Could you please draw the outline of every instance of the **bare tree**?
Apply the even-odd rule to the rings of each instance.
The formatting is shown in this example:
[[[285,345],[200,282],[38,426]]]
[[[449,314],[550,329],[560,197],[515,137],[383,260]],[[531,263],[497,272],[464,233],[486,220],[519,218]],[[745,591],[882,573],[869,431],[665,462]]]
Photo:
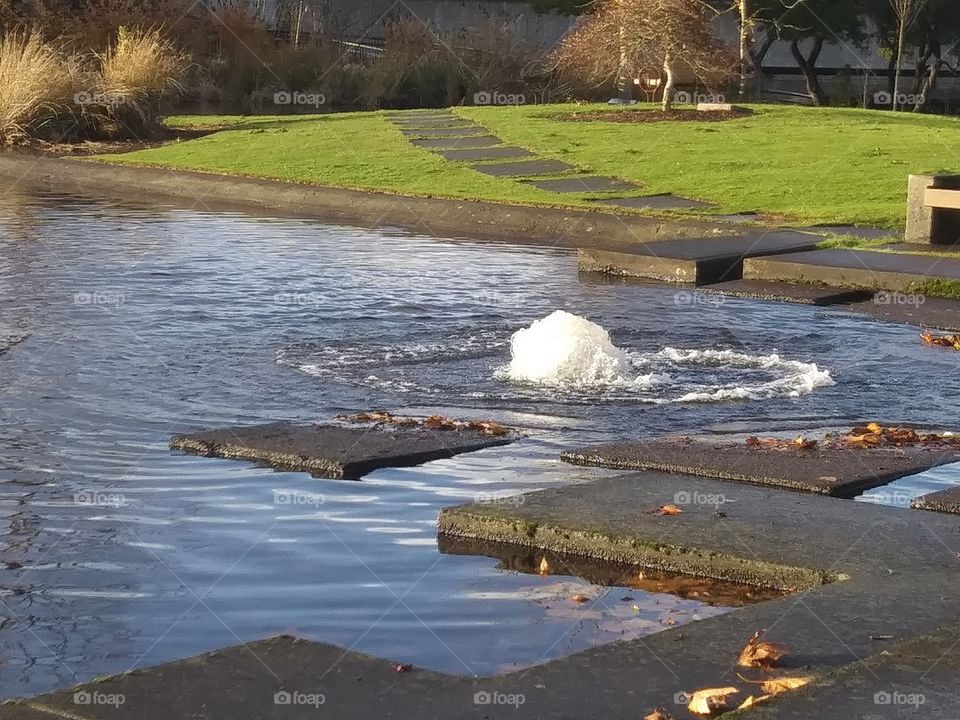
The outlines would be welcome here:
[[[899,105],[901,66],[907,32],[916,20],[928,0],[889,0],[891,6],[898,22],[898,37],[894,73],[893,110],[897,112]]]
[[[667,112],[672,106],[678,74],[682,69],[689,71],[704,84],[711,85],[727,79],[731,75],[736,63],[736,56],[714,36],[712,20],[716,13],[707,3],[700,0],[595,0],[591,13],[583,17],[575,28],[563,41],[553,57],[558,67],[578,74],[599,87],[615,81],[621,91],[625,84],[645,73],[657,73],[663,81],[663,109]]]

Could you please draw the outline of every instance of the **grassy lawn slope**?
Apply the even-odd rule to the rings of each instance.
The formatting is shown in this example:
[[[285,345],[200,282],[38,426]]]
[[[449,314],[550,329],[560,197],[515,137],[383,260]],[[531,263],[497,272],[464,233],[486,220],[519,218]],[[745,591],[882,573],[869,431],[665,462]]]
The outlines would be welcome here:
[[[565,113],[617,109],[600,105],[513,106],[455,108],[457,114],[480,122],[507,143],[528,148],[540,156],[565,160],[586,172],[606,174],[640,182],[644,194],[669,192],[718,203],[717,212],[758,211],[784,217],[785,222],[872,224],[898,229],[903,224],[908,173],[960,170],[960,119],[851,109],[827,109],[781,106],[753,106],[754,116],[723,122],[675,122],[653,123],[571,122],[557,119]],[[224,129],[207,137],[136,152],[99,158],[106,161],[181,168],[407,194],[578,206],[586,204],[589,194],[557,195],[512,180],[492,178],[413,146],[379,113],[353,113],[316,116],[174,117],[169,124],[181,126],[223,125]]]

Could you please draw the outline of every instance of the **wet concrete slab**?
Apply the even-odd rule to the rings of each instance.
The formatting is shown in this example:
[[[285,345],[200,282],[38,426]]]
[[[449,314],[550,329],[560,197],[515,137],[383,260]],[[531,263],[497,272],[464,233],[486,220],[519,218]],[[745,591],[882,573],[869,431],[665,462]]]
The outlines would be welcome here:
[[[743,717],[771,720],[808,720],[812,718],[862,718],[866,720],[892,718],[922,718],[926,720],[954,720],[960,703],[960,626],[951,626],[926,636],[902,643],[855,664],[822,677],[815,685],[778,697],[776,702],[758,708]]]
[[[496,177],[527,177],[560,173],[573,170],[573,166],[558,160],[533,160],[510,163],[501,163],[473,166],[474,170]]]
[[[628,252],[589,248],[580,249],[578,253],[578,267],[583,272],[598,272],[666,281],[702,285],[742,279],[745,258],[782,253],[793,253],[800,249],[814,248],[818,240],[817,236],[787,231],[765,231],[733,237],[711,237],[670,240],[639,245]]]
[[[651,470],[707,477],[845,498],[854,497],[866,490],[945,464],[960,461],[960,450],[945,447],[927,448],[848,448],[828,447],[821,443],[811,449],[786,449],[753,446],[740,442],[687,438],[681,439],[619,442],[565,451],[560,455],[563,460],[573,464],[625,470]]]
[[[945,513],[960,514],[960,486],[948,488],[943,490],[918,497],[912,502],[911,506],[916,509],[926,510]]]
[[[607,192],[627,191],[639,189],[639,185],[618,178],[599,176],[581,176],[568,178],[544,180],[531,180],[526,182],[546,191],[562,193]]]
[[[658,195],[636,198],[597,200],[597,204],[601,204],[627,208],[674,210],[697,209],[712,207],[711,203],[701,201],[668,194]]]
[[[515,158],[531,157],[535,154],[523,148],[511,146],[494,146],[488,148],[445,150],[437,151],[445,160],[462,162],[492,160]]]
[[[867,288],[909,293],[928,278],[960,280],[960,260],[927,255],[888,253],[848,249],[824,249],[770,258],[757,258],[746,261],[744,269],[744,278],[761,280],[817,283],[834,286]]]
[[[404,428],[400,427],[321,425],[296,425],[285,421],[263,425],[227,428],[174,436],[170,442],[171,448],[198,455],[257,462],[277,469],[308,472],[318,477],[356,480],[377,468],[409,466],[511,442],[516,439],[516,435],[492,436],[479,431],[466,429],[433,430],[420,427]]]
[[[955,593],[960,545],[955,518],[745,485],[731,486],[716,480],[650,473],[603,478],[594,482],[526,494],[522,503],[466,505],[442,511],[440,530],[461,531],[458,537],[506,539],[520,546],[565,548],[583,556],[649,561],[654,565],[702,570],[701,576],[729,575],[801,591],[635,640],[608,644],[550,662],[493,677],[453,676],[413,667],[397,672],[397,659],[378,659],[330,645],[285,636],[256,641],[152,668],[141,669],[30,699],[30,706],[49,708],[61,717],[95,720],[253,719],[301,720],[319,713],[347,720],[428,717],[484,719],[534,717],[552,720],[599,717],[634,720],[660,706],[678,718],[688,714],[673,698],[683,691],[734,684],[752,692],[757,688],[740,682],[735,660],[746,640],[759,628],[771,628],[768,639],[789,643],[790,652],[778,674],[813,674],[828,683],[833,673],[852,671],[896,653],[899,643],[956,623],[960,600]],[[92,704],[79,713],[72,697],[77,691],[124,696],[122,709]],[[676,499],[682,492],[691,500],[681,516],[659,517],[649,510]],[[956,665],[948,663],[933,675],[946,694],[956,691]],[[894,709],[870,706],[871,715],[816,713],[823,717],[899,718]],[[770,701],[763,712],[787,703],[787,697]],[[936,697],[924,710],[942,706]],[[15,720],[40,720],[26,715]]]
[[[886,292],[871,293],[871,299],[846,305],[843,309],[867,315],[874,318],[890,322],[913,324],[925,328],[947,332],[960,332],[960,301],[944,298],[921,296],[909,299],[902,297],[892,296]]]
[[[477,136],[415,139],[410,141],[414,146],[429,149],[456,149],[479,148],[502,145],[502,140],[492,135],[481,135]]]

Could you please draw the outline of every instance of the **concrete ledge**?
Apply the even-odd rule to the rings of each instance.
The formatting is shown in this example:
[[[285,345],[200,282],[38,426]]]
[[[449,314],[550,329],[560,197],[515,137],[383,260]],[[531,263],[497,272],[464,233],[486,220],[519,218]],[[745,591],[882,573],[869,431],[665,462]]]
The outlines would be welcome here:
[[[7,180],[7,190],[37,188],[109,196],[140,201],[174,199],[185,207],[201,210],[225,209],[310,217],[326,222],[349,224],[375,228],[388,226],[441,236],[464,236],[502,240],[518,243],[573,248],[586,246],[620,248],[675,238],[702,237],[717,231],[736,237],[743,229],[700,221],[670,221],[598,212],[451,199],[408,196],[216,174],[41,157],[15,153],[0,153],[0,178]]]
[[[937,466],[960,460],[960,452],[943,448],[934,449],[879,449],[865,448],[847,449],[818,447],[806,450],[788,450],[695,440],[689,442],[671,441],[621,442],[562,452],[561,459],[572,464],[627,470],[653,470],[777,487],[804,492],[849,498],[902,477],[918,473]]]
[[[356,480],[377,468],[409,466],[511,442],[516,439],[516,435],[492,436],[468,429],[433,430],[416,427],[410,428],[348,427],[333,425],[302,426],[284,422],[263,425],[231,428],[174,436],[170,443],[171,448],[202,456],[253,461],[278,469],[309,472],[318,477]]]
[[[915,499],[910,506],[917,509],[945,513],[960,514],[960,487],[953,487],[947,489],[921,496]]]
[[[913,255],[841,249],[831,249],[799,253],[767,258],[750,258],[744,262],[744,279],[784,282],[803,282],[835,287],[861,288],[909,293],[927,279],[960,279],[960,260],[935,256]]]

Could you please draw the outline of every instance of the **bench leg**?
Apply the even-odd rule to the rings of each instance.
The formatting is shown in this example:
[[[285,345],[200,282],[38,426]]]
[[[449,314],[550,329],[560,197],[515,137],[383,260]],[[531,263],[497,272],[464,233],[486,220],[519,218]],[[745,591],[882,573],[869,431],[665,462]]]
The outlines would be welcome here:
[[[960,176],[940,175],[909,175],[905,242],[923,244],[954,244],[960,241],[960,212],[932,208],[924,206],[924,193],[929,188],[936,188],[960,190]]]

